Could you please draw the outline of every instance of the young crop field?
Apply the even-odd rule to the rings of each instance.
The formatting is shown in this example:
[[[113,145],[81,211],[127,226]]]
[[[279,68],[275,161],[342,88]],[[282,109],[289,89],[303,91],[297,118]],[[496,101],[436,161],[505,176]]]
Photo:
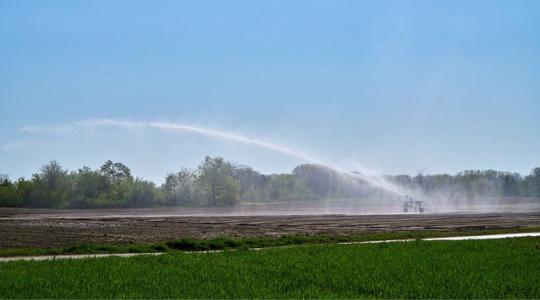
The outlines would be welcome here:
[[[141,256],[129,258],[114,257],[98,259],[42,261],[23,261],[0,263],[0,298],[352,298],[365,297],[388,298],[540,298],[540,238],[520,238],[516,239],[470,241],[389,243],[362,245],[309,245],[253,251],[241,250],[216,253],[192,253],[172,252],[157,256]]]

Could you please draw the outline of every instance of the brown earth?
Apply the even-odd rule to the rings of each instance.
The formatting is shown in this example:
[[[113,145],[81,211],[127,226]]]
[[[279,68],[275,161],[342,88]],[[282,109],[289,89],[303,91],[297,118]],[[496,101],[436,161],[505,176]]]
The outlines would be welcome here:
[[[372,231],[414,231],[418,230],[449,231],[472,229],[494,229],[524,227],[540,227],[540,212],[518,213],[454,214],[398,214],[376,215],[246,215],[242,216],[230,215],[225,211],[213,211],[214,215],[198,215],[193,211],[182,209],[181,213],[175,208],[169,209],[69,210],[0,209],[0,248],[17,247],[47,247],[62,246],[85,243],[110,243],[155,242],[187,237],[202,238],[211,238],[221,236],[244,237],[277,236],[289,234],[345,234]]]

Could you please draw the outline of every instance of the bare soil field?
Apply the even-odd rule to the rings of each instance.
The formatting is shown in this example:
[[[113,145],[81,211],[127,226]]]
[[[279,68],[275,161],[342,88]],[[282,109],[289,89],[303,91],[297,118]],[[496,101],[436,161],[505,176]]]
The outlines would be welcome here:
[[[290,234],[347,234],[365,232],[430,230],[431,231],[455,231],[471,229],[495,229],[525,227],[540,227],[540,211],[513,213],[501,212],[483,213],[400,214],[342,215],[335,214],[303,215],[277,214],[273,215],[251,214],[236,215],[226,209],[203,210],[180,208],[158,208],[154,209],[73,210],[7,209],[0,209],[0,248],[23,247],[51,247],[87,243],[111,243],[156,242],[188,237],[201,238],[213,238],[221,236],[240,237],[274,237]]]

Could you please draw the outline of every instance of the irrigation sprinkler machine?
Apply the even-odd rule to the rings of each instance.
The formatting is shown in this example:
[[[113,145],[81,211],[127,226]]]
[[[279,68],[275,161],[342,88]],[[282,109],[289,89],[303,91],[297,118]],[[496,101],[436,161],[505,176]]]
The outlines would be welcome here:
[[[422,207],[423,201],[413,199],[413,198],[407,195],[405,195],[405,199],[403,203],[403,212],[405,213],[414,212],[418,213],[422,213],[424,212],[424,208]]]

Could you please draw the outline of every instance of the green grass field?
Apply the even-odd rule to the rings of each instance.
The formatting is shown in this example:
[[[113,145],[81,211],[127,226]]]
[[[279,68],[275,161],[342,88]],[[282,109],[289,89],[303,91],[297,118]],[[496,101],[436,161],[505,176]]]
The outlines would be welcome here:
[[[0,298],[259,298],[351,298],[366,297],[389,298],[540,298],[540,238],[521,238],[516,239],[473,241],[433,242],[419,241],[415,242],[359,245],[308,245],[259,251],[227,251],[219,253],[206,253],[190,254],[179,252],[168,253],[161,256],[143,256],[128,258],[113,257],[100,259],[41,261],[24,261],[0,263]]]

